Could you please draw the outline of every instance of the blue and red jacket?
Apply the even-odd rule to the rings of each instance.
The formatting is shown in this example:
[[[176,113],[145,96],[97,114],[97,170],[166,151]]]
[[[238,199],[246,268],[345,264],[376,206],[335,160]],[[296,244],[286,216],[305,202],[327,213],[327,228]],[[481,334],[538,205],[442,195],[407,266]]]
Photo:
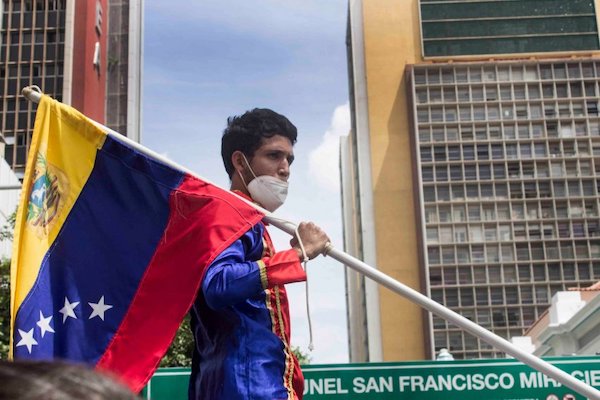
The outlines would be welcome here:
[[[191,326],[195,340],[189,394],[189,399],[226,400],[247,399],[281,399],[302,400],[304,380],[297,360],[291,351],[290,338],[290,319],[285,284],[307,280],[296,251],[292,249],[276,253],[264,224],[258,223],[218,256],[209,267],[202,282],[201,290],[191,311]]]

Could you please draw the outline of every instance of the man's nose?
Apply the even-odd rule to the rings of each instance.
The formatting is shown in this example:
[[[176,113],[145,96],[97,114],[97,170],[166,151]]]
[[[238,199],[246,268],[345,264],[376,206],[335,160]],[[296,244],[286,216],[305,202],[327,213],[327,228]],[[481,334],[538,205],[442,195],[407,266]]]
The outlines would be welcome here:
[[[281,179],[287,180],[290,174],[289,163],[285,159],[280,165],[278,170],[278,174]]]

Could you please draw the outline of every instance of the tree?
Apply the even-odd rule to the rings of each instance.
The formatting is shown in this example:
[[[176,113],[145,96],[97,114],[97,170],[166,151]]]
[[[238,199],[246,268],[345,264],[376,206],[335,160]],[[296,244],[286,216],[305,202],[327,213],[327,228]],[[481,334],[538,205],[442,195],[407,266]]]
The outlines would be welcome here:
[[[10,260],[6,259],[0,261],[0,359],[4,359],[8,358],[10,335],[10,283],[9,279],[10,273]]]
[[[8,356],[10,337],[10,259],[4,259],[0,261],[0,359],[6,359]],[[6,224],[0,229],[0,241],[8,240],[12,240],[16,216],[16,210],[8,219]]]
[[[311,360],[311,358],[307,353],[303,353],[300,347],[296,346],[292,348],[292,351],[298,360],[300,365],[305,365],[310,364]]]
[[[188,314],[181,324],[172,343],[167,352],[161,361],[160,367],[190,367],[194,343],[192,334],[189,326],[190,322],[190,318]]]

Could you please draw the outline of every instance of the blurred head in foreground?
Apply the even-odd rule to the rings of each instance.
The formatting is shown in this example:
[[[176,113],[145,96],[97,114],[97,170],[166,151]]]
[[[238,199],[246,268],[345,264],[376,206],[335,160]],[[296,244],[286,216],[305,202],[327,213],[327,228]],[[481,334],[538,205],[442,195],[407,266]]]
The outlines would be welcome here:
[[[0,400],[73,400],[77,399],[102,400],[133,400],[138,398],[129,389],[108,375],[94,370],[85,366],[63,362],[51,361],[13,361],[0,360]]]

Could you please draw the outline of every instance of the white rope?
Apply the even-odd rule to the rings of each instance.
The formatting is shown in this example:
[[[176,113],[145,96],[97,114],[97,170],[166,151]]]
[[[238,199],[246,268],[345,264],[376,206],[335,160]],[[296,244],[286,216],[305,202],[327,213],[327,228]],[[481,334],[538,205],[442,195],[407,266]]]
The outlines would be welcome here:
[[[305,248],[299,233],[298,226],[294,226],[294,233],[299,245],[302,255],[302,263],[304,271],[306,275],[305,288],[305,303],[307,316],[309,335],[309,342],[308,349],[312,352],[314,349],[313,331],[312,326],[312,321],[310,309],[309,292],[309,284],[308,271],[307,267],[309,259],[306,252]],[[289,224],[294,225],[292,222],[278,217],[271,216],[271,218],[285,224]]]
[[[309,334],[309,342],[308,349],[312,352],[314,349],[313,333],[312,326],[312,322],[310,310],[309,291],[309,286],[308,271],[307,267],[309,259],[307,255],[301,238],[300,237],[298,227],[296,227],[295,231],[295,235],[301,249],[303,257],[303,261],[302,262],[306,277],[305,286],[305,301],[308,324]]]

